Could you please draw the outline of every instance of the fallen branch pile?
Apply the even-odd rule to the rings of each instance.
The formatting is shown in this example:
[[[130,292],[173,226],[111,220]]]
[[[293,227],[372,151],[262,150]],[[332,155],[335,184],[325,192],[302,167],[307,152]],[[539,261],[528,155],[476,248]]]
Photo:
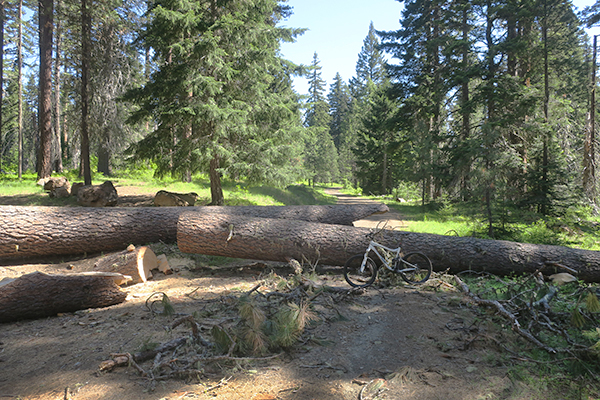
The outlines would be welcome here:
[[[311,328],[311,323],[317,319],[334,320],[345,319],[334,305],[350,296],[364,293],[355,289],[340,289],[318,284],[309,277],[299,274],[287,280],[272,273],[251,289],[237,296],[229,294],[210,300],[198,299],[200,310],[191,315],[180,315],[168,325],[167,330],[174,332],[182,327],[187,327],[187,333],[153,348],[133,353],[112,353],[110,359],[100,363],[99,372],[107,372],[121,366],[133,366],[152,386],[158,381],[176,378],[181,379],[205,376],[210,369],[211,364],[220,363],[269,360],[280,356],[282,350],[314,339],[307,333]],[[173,311],[166,296],[160,301],[147,301],[148,310],[153,313],[169,314]],[[163,310],[153,305],[160,302],[163,306]],[[193,299],[196,290],[187,295]]]
[[[564,273],[551,276],[550,281],[546,281],[538,270],[537,272],[528,276],[515,278],[501,278],[480,274],[476,277],[465,278],[469,285],[458,276],[454,277],[456,283],[475,305],[490,308],[505,321],[509,323],[513,331],[535,346],[562,360],[575,361],[594,376],[593,367],[588,362],[596,360],[600,353],[600,332],[595,328],[599,325],[598,316],[600,305],[595,290],[589,285],[578,283],[575,279],[564,285]],[[518,356],[518,360],[537,361],[523,356]],[[517,356],[518,352],[504,347],[505,349]],[[476,292],[471,288],[478,288]]]

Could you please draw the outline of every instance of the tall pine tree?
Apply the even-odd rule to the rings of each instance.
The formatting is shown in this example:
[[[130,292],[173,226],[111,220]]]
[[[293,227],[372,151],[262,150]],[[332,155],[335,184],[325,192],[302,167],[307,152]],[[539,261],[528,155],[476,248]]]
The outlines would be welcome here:
[[[280,181],[291,178],[277,173],[281,166],[289,164],[295,126],[299,121],[296,107],[289,90],[282,92],[280,87],[281,77],[287,73],[286,64],[279,56],[280,41],[292,41],[301,31],[277,26],[278,22],[289,14],[289,8],[280,4],[275,0],[215,0],[191,1],[157,0],[150,11],[150,20],[141,37],[145,47],[152,48],[159,66],[145,86],[126,95],[141,107],[133,116],[132,121],[151,116],[157,128],[135,146],[136,157],[154,160],[159,175],[169,173],[184,176],[195,171],[208,171],[211,184],[211,205],[223,205],[224,199],[221,184],[221,175],[232,168],[246,176]],[[246,155],[262,151],[261,165],[248,163]]]
[[[339,73],[337,73],[331,86],[328,96],[330,120],[329,131],[338,152],[338,161],[340,177],[344,184],[348,184],[352,182],[355,170],[355,165],[354,156],[352,152],[356,142],[356,125],[354,116],[352,112],[353,101],[348,87],[343,81]]]
[[[317,182],[330,182],[337,179],[339,174],[338,165],[338,156],[336,147],[330,133],[330,124],[331,118],[329,114],[329,107],[325,95],[325,81],[322,79],[320,62],[315,51],[309,74],[309,96],[307,100],[307,110],[305,116],[305,125],[307,128],[307,136],[305,146],[305,167],[313,184]]]

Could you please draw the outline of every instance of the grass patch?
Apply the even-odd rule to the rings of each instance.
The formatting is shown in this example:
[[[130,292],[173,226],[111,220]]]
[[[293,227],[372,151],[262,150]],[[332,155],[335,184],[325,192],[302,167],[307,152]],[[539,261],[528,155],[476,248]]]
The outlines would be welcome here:
[[[507,214],[510,219],[495,227],[495,239],[526,243],[556,245],[600,251],[600,220],[588,214],[575,213],[561,217],[544,217],[530,213],[514,211]],[[403,215],[405,223],[403,230],[414,232],[458,236],[470,236],[489,239],[487,232],[488,228],[487,223],[480,218],[472,207],[466,204],[436,203],[422,205],[418,202],[412,202],[400,203],[390,198],[372,196],[371,199],[383,202],[389,207]]]
[[[316,205],[335,204],[335,197],[325,195],[321,187],[314,188],[303,185],[292,185],[285,188],[279,188],[268,186],[248,186],[243,183],[223,179],[222,186],[226,205],[232,206],[243,205]],[[118,188],[127,186],[137,188],[136,192],[152,195],[161,190],[183,193],[194,192],[198,194],[197,205],[205,205],[211,202],[210,187],[210,182],[205,175],[195,175],[190,183],[171,178],[158,179],[153,177],[151,172],[139,172],[130,174],[121,172],[109,177],[98,174],[93,176],[92,184],[97,185],[109,180]],[[61,206],[78,204],[75,198],[57,199],[50,198],[40,185],[36,185],[37,177],[33,174],[25,174],[21,180],[12,175],[5,175],[0,177],[0,204],[9,205]],[[62,173],[71,183],[83,181],[73,172]]]

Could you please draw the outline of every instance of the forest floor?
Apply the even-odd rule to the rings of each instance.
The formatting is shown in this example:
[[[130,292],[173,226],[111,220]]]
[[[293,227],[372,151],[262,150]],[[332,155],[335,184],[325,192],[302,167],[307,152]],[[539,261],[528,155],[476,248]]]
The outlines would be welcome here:
[[[90,400],[181,399],[315,400],[330,399],[461,399],[537,399],[566,398],[549,387],[529,386],[523,381],[511,378],[515,361],[497,344],[521,341],[517,337],[482,315],[463,295],[448,285],[428,285],[420,287],[375,285],[361,294],[331,297],[331,307],[314,310],[320,318],[306,329],[302,342],[277,357],[266,360],[223,361],[205,369],[203,374],[188,380],[171,379],[156,381],[141,376],[134,367],[122,367],[109,372],[99,372],[99,365],[113,353],[136,352],[149,343],[163,343],[190,333],[183,325],[172,330],[165,329],[176,317],[155,315],[145,306],[152,293],[161,292],[168,295],[177,313],[189,314],[223,302],[227,298],[240,296],[274,273],[283,278],[294,274],[287,264],[238,260],[219,266],[200,266],[195,259],[172,251],[168,261],[176,271],[172,276],[159,274],[146,283],[126,287],[127,299],[124,303],[106,308],[80,311],[43,319],[0,324],[0,398],[57,400],[62,399]],[[33,271],[60,273],[86,271],[96,262],[98,256],[75,260],[48,260],[44,263],[3,265],[0,269],[0,277],[17,277]],[[349,288],[343,278],[340,267],[317,267],[316,283],[343,289]],[[122,199],[134,205],[148,205],[150,194],[128,192],[126,188],[117,188]],[[356,224],[362,226],[374,226],[379,218],[394,216],[393,226],[402,226],[402,216],[387,214]],[[340,202],[356,200],[340,195]],[[341,318],[330,318],[333,309]],[[258,291],[268,290],[261,286]]]

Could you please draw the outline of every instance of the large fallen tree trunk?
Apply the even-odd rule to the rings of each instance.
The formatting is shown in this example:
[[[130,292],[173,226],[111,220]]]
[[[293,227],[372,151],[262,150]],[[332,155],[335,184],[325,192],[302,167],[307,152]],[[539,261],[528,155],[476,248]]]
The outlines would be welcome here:
[[[126,299],[127,293],[120,290],[114,280],[116,274],[87,273],[67,275],[49,275],[39,272],[34,272],[20,277],[3,286],[0,286],[0,323],[26,319],[54,316],[58,313],[72,312],[83,309],[105,307],[121,303]]]
[[[350,256],[364,251],[369,244],[368,229],[306,222],[230,216],[216,214],[206,215],[183,213],[180,217],[178,227],[178,246],[182,252],[262,260],[285,261],[292,258],[329,265],[343,265]],[[485,271],[500,275],[515,273],[532,272],[542,269],[544,273],[553,273],[558,270],[563,271],[562,265],[578,271],[578,278],[588,281],[600,282],[600,252],[556,246],[526,244],[513,242],[386,230],[375,239],[380,243],[390,247],[401,245],[404,252],[420,251],[429,256],[436,271],[448,270],[453,273],[466,270]]]
[[[0,258],[20,258],[36,256],[61,255],[69,255],[119,250],[126,248],[129,244],[140,245],[157,242],[173,243],[176,239],[177,221],[181,212],[191,212],[189,207],[90,208],[70,207],[34,207],[0,206]],[[333,224],[352,225],[352,221],[359,220],[375,213],[383,213],[388,211],[387,205],[382,204],[372,205],[278,206],[194,207],[192,212],[200,214],[216,214],[288,219],[296,219]]]

